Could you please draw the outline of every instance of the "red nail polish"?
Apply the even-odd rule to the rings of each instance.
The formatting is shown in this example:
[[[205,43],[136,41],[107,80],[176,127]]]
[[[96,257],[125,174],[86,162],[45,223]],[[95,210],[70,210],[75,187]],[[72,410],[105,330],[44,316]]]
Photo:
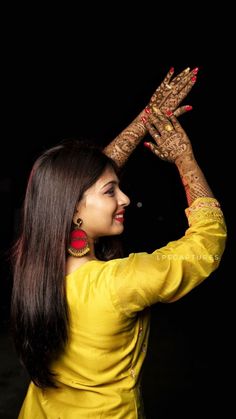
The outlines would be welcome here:
[[[150,143],[146,142],[142,143],[144,144],[144,146],[150,149]]]
[[[148,114],[152,113],[151,112],[150,108],[146,107],[145,110],[146,113]]]
[[[173,112],[171,110],[167,110],[166,113],[167,116],[169,116],[173,115]]]
[[[173,74],[174,72],[174,67],[171,67],[170,69],[170,73]]]
[[[192,110],[193,107],[190,105],[186,105],[185,108],[186,111],[188,111]]]
[[[146,123],[147,119],[146,117],[142,116],[141,119],[142,122],[145,123]]]
[[[195,82],[197,78],[196,76],[193,76],[191,79],[192,82]]]
[[[198,73],[199,69],[197,66],[193,71],[193,74],[196,75]]]

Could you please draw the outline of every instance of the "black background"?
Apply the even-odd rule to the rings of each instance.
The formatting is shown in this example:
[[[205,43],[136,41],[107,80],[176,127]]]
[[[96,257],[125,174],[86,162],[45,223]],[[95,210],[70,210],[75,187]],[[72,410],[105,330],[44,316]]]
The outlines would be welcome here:
[[[152,327],[149,350],[144,371],[144,396],[147,418],[171,418],[174,414],[183,418],[212,417],[217,413],[227,418],[232,396],[229,380],[233,378],[233,357],[232,342],[234,331],[233,316],[235,233],[232,204],[234,176],[234,115],[231,104],[234,86],[234,69],[230,50],[231,34],[229,30],[222,35],[220,29],[225,17],[219,10],[215,22],[195,8],[195,26],[191,13],[185,21],[180,21],[170,9],[156,16],[150,5],[128,15],[125,9],[119,10],[113,5],[113,10],[109,10],[109,19],[105,19],[99,7],[82,13],[72,11],[59,19],[55,11],[50,14],[28,10],[30,20],[21,17],[17,22],[17,11],[5,35],[3,94],[2,100],[1,181],[1,287],[0,292],[1,336],[4,340],[9,334],[9,307],[11,287],[11,276],[7,256],[17,229],[18,215],[32,163],[41,151],[64,138],[73,137],[85,137],[105,146],[122,131],[144,107],[170,67],[175,66],[175,75],[187,67],[199,67],[198,82],[183,103],[193,105],[193,111],[183,115],[180,119],[192,142],[196,157],[224,211],[229,232],[226,250],[219,268],[210,278],[182,300],[170,305],[159,305],[152,308]],[[184,213],[186,201],[179,177],[174,166],[159,160],[140,144],[124,168],[122,187],[132,200],[127,216],[123,240],[126,252],[151,251],[182,235],[187,225]],[[7,397],[3,390],[1,404],[4,418],[14,418],[16,407],[21,404],[27,379],[20,376],[19,392],[8,396],[15,384],[14,371],[1,379],[2,390],[7,389]],[[17,365],[12,351],[12,365]],[[4,364],[4,351],[1,355]]]

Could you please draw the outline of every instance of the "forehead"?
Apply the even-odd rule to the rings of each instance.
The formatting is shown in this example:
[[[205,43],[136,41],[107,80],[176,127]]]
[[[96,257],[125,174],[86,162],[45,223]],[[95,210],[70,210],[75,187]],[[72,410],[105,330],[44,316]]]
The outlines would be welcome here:
[[[104,171],[102,174],[95,183],[94,187],[95,186],[99,187],[99,188],[104,186],[105,185],[110,182],[114,182],[118,183],[119,181],[119,180],[113,168],[109,166],[104,170]]]
[[[105,187],[107,185],[108,185],[108,187],[110,182],[119,184],[119,180],[113,168],[109,166],[108,166],[94,184],[89,188],[87,190],[84,195],[86,196],[87,195],[98,191]]]

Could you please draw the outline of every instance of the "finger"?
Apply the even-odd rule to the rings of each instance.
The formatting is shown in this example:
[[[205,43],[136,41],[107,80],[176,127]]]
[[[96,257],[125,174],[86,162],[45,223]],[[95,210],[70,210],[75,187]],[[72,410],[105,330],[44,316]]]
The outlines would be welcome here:
[[[157,134],[158,134],[162,133],[164,129],[164,126],[168,124],[170,125],[170,123],[168,119],[162,114],[160,110],[159,110],[158,114],[154,116],[152,113],[149,117],[149,121],[151,122],[149,131],[152,136],[155,140],[156,142]]]
[[[168,135],[169,137],[171,130],[173,133],[175,128],[173,125],[169,117],[173,113],[169,110],[164,114],[160,112],[156,118],[152,115],[149,116],[149,120],[151,123],[149,122],[149,132],[155,141],[158,145],[161,145],[162,139],[165,139]]]
[[[190,72],[176,82],[173,86],[172,91],[173,89],[173,94],[178,94],[184,89],[185,89],[187,86],[189,90],[186,91],[188,92],[192,88],[195,83],[197,79],[196,74],[197,76],[198,70],[198,68],[195,68]]]
[[[158,95],[159,92],[163,90],[166,90],[166,87],[169,90],[171,90],[171,86],[169,84],[174,72],[174,68],[172,67],[171,67],[167,74],[161,83],[156,90],[154,94],[151,98],[150,102],[154,102],[156,100],[155,95]]]
[[[153,115],[153,113],[149,115],[149,121],[150,121],[154,124],[158,123],[161,119],[163,116],[162,112],[158,109],[157,109]]]
[[[173,92],[174,96],[176,94],[178,94],[178,101],[181,102],[188,94],[197,80],[197,78],[196,76],[192,76],[186,83],[187,84],[183,84],[178,88],[178,92]]]
[[[159,124],[161,124],[161,121],[157,120],[159,119],[152,116],[154,115],[150,115],[148,120],[145,122],[145,126],[155,141],[160,138],[159,134],[158,129]],[[151,120],[151,124],[150,122]]]
[[[173,87],[174,86],[183,86],[188,83],[191,79],[192,77],[196,76],[199,70],[198,66],[197,68],[196,66],[191,72],[189,67],[186,69],[172,80]]]
[[[192,76],[194,77],[191,77],[187,84],[184,86],[182,86],[181,90],[177,92],[177,90],[173,90],[169,96],[167,97],[169,98],[163,98],[162,102],[159,104],[159,108],[163,111],[165,111],[168,109],[172,110],[172,111],[176,109],[183,100],[188,94],[197,80],[196,76]]]
[[[190,68],[188,67],[173,79],[171,83],[173,94],[178,94],[182,89],[189,81],[191,78],[190,73],[191,75]]]
[[[168,108],[173,110],[176,109],[183,100],[188,94],[197,80],[196,76],[194,76],[189,79],[188,77],[188,82],[179,82],[179,84],[175,87],[173,87],[168,96],[164,97],[163,97],[158,106],[161,110]]]
[[[144,142],[144,146],[147,148],[156,155],[161,158],[163,158],[160,156],[162,156],[157,146],[150,142]]]
[[[156,106],[154,104],[152,107],[152,111],[154,115],[157,115],[161,113],[160,109]]]
[[[190,105],[186,105],[178,108],[173,112],[175,117],[178,117],[183,114],[191,110],[192,110],[192,106]]]
[[[180,80],[186,77],[186,75],[188,75],[190,71],[190,67],[188,67],[185,69],[175,77],[172,81],[173,85],[174,85],[178,84]]]
[[[168,111],[169,110],[168,107],[163,107],[163,109],[162,110],[155,106],[154,107],[153,105],[152,110],[154,112],[149,114],[149,118],[153,123],[157,123],[164,120],[165,122],[165,115]]]
[[[170,120],[176,131],[181,131],[179,130],[183,131],[183,129],[181,125],[175,115],[172,113],[169,117]]]
[[[164,86],[171,90],[173,87],[178,86],[180,85],[180,81],[183,80],[185,80],[187,75],[189,74],[190,68],[190,67],[187,68],[180,73],[170,82],[172,76],[174,72],[174,68],[172,67],[168,73],[166,77],[163,82]]]
[[[171,67],[167,74],[162,83],[163,85],[168,87],[169,85],[169,83],[172,77],[174,72],[174,68],[172,67]],[[170,86],[169,88],[171,88]]]

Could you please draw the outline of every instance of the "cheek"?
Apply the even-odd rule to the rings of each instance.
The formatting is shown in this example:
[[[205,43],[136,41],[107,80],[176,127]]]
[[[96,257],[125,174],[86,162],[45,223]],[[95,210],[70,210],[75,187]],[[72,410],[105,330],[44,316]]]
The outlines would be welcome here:
[[[107,206],[98,208],[96,205],[96,208],[90,208],[90,212],[89,210],[84,218],[84,228],[89,236],[95,238],[100,236],[112,234],[111,233],[114,226],[114,218],[113,216],[114,212],[109,210]]]
[[[81,218],[83,218],[84,222],[85,222],[91,226],[100,225],[111,224],[114,216],[114,214],[117,208],[116,202],[111,199],[107,199],[105,200],[87,201],[87,202],[81,213]]]

